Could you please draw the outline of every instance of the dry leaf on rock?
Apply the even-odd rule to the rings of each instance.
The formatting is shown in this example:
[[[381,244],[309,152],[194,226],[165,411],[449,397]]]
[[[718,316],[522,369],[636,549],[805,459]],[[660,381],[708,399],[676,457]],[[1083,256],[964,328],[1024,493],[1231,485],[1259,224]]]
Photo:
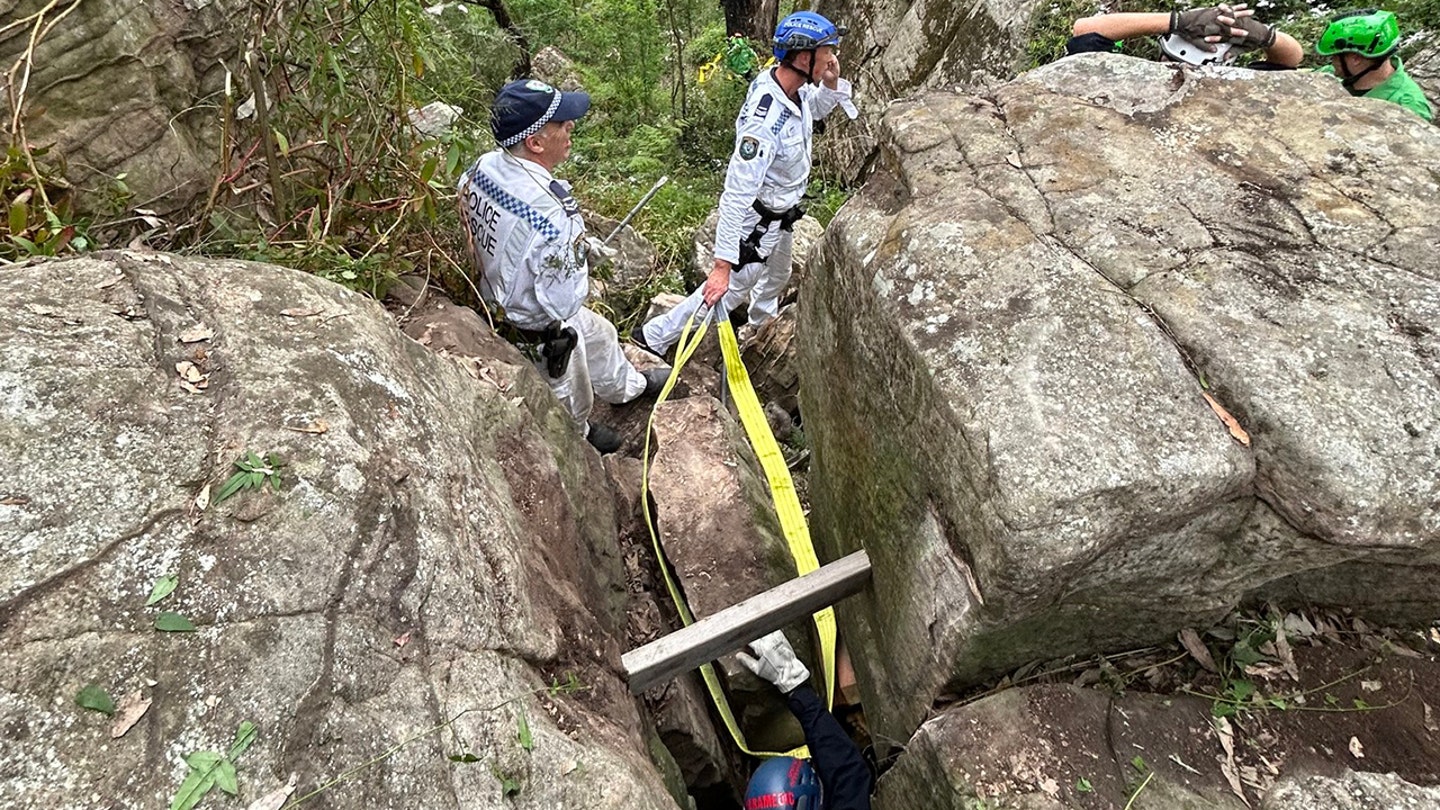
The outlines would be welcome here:
[[[287,426],[286,429],[295,432],[316,435],[321,435],[329,431],[330,427],[326,421],[322,419],[302,427],[291,427]]]
[[[297,783],[297,775],[292,774],[287,784],[264,795],[249,805],[245,810],[280,810],[295,790]]]
[[[148,710],[152,703],[152,699],[144,696],[142,692],[138,690],[123,698],[117,706],[110,733],[111,738],[120,738],[130,730]]]
[[[303,318],[316,316],[324,312],[324,307],[311,307],[309,308],[297,307],[295,308],[288,308],[281,311],[280,315],[291,318]]]
[[[1221,770],[1233,793],[1243,801],[1247,807],[1251,806],[1243,786],[1235,760],[1233,728],[1226,717],[1214,718],[1214,728],[1225,755],[1221,762]]]
[[[28,496],[20,495],[7,495],[0,499],[0,506],[22,506],[27,505],[32,501]]]
[[[1296,683],[1300,680],[1298,668],[1293,655],[1293,651],[1288,640],[1283,620],[1276,625],[1276,637],[1274,643],[1276,650],[1276,656],[1280,661],[1285,673]]]
[[[203,324],[197,324],[187,329],[182,331],[179,336],[179,341],[186,344],[210,341],[214,335],[213,331]]]
[[[1377,680],[1364,680],[1360,683],[1362,690],[1369,692],[1375,692],[1380,691],[1382,687],[1382,683]]]
[[[1218,673],[1218,668],[1209,650],[1193,629],[1186,628],[1179,632],[1180,643],[1202,668],[1213,673]]]
[[[1437,723],[1431,707],[1428,703],[1422,703],[1423,707],[1423,720],[1425,728],[1432,732],[1440,732],[1440,723]]]
[[[1019,169],[1023,169],[1024,167],[1020,159],[1018,151],[1011,151],[1006,157],[1007,162],[1013,167]]]
[[[392,640],[396,647],[401,648],[405,647],[411,639],[413,631],[408,630]]]
[[[1251,444],[1250,435],[1243,429],[1235,418],[1208,393],[1203,393],[1204,398],[1220,420],[1225,424],[1232,437],[1248,448]]]
[[[1352,736],[1347,747],[1349,751],[1356,759],[1365,757],[1363,745],[1358,739],[1358,737]]]
[[[211,486],[207,483],[199,492],[193,502],[196,509],[203,512],[210,504],[210,494]]]
[[[1290,613],[1285,615],[1282,624],[1287,634],[1295,637],[1306,638],[1316,635],[1318,629],[1306,618],[1300,614]]]

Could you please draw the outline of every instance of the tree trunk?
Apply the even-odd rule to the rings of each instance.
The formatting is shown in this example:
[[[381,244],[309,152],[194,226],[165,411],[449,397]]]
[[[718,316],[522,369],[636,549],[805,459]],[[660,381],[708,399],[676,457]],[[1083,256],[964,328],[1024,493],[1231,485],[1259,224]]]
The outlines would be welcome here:
[[[767,43],[772,40],[775,27],[778,21],[778,0],[721,0],[728,34],[741,33],[758,42]]]
[[[520,52],[517,62],[512,71],[512,80],[531,76],[531,50],[528,39],[522,30],[515,24],[502,0],[461,0],[467,4],[480,6],[489,10],[497,26],[514,42]]]

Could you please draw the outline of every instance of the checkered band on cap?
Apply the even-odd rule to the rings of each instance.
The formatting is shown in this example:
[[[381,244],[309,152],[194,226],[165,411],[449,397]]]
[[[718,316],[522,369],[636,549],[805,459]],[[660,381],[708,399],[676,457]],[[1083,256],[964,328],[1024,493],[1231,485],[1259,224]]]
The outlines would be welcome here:
[[[551,101],[547,110],[539,119],[520,132],[498,143],[501,148],[508,148],[539,132],[551,119],[555,114],[561,102],[562,94],[560,90],[554,89]]]

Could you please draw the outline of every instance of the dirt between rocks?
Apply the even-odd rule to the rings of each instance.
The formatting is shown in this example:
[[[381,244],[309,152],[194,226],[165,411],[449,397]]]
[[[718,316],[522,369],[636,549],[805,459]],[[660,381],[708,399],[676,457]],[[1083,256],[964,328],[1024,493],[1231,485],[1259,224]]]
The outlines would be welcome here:
[[[1255,690],[1202,669],[1177,646],[1107,663],[1097,685],[1095,669],[1086,670],[1076,683],[1043,683],[1006,689],[945,711],[912,744],[893,769],[902,781],[914,780],[904,760],[914,752],[939,762],[984,800],[1007,805],[1028,795],[1071,808],[1123,807],[1152,770],[1156,777],[1140,793],[1135,808],[1193,806],[1197,797],[1206,806],[1243,807],[1239,795],[1254,808],[1280,777],[1295,775],[1338,776],[1345,771],[1391,773],[1420,786],[1440,785],[1440,631],[1401,633],[1364,628],[1291,641],[1297,681],[1277,666],[1262,663],[1239,677]],[[1225,694],[1243,705],[1222,721],[1212,717],[1216,694]]]

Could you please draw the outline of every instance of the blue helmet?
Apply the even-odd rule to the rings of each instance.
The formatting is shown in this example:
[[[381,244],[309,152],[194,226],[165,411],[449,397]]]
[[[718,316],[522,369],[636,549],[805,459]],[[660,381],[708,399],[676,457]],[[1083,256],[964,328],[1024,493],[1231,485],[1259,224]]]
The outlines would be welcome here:
[[[759,766],[751,777],[744,801],[744,810],[820,810],[821,786],[817,775],[808,761],[791,757],[776,757],[767,760]]]
[[[838,45],[842,36],[847,33],[847,29],[840,28],[820,14],[808,11],[799,11],[788,16],[777,25],[773,45],[773,52],[777,60],[783,60],[789,52],[811,50],[827,45]]]

